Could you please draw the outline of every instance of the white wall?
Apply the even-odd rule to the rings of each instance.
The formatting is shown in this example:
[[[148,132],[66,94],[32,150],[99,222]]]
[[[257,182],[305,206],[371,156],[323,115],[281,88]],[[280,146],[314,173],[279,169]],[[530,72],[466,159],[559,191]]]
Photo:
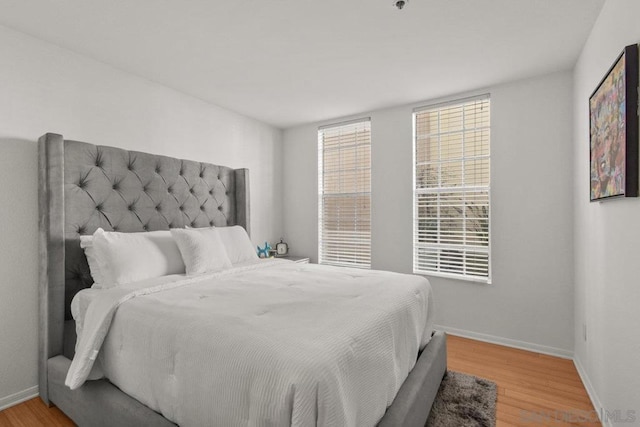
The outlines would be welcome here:
[[[251,170],[252,237],[257,242],[279,238],[282,233],[281,207],[282,203],[282,132],[259,122],[114,69],[100,63],[7,29],[0,26],[0,200],[0,221],[2,225],[0,247],[0,408],[35,391],[37,383],[37,275],[38,256],[37,235],[37,138],[47,132],[56,132],[73,139],[237,167],[247,167]]]
[[[570,71],[498,86],[477,93],[490,92],[492,101],[492,257],[493,283],[489,285],[431,277],[437,305],[437,323],[446,327],[470,332],[477,336],[562,355],[571,356],[573,347],[573,301],[572,174],[572,81]],[[362,114],[354,117],[371,116],[372,131],[372,268],[412,273],[412,109],[415,104]],[[293,253],[310,256],[317,261],[317,127],[324,122],[288,129],[284,135],[284,215],[285,237],[289,242]],[[333,123],[349,118],[336,118]]]
[[[605,4],[576,65],[574,75],[574,200],[575,221],[574,230],[575,264],[575,357],[584,370],[596,404],[610,411],[621,410],[620,421],[626,417],[626,411],[635,410],[636,421],[633,425],[640,425],[640,261],[640,199],[613,200],[601,203],[589,203],[589,131],[588,98],[624,46],[640,42],[640,3],[636,0],[609,0]],[[586,322],[588,341],[584,342],[582,328]],[[625,423],[609,420],[612,424],[629,425]]]

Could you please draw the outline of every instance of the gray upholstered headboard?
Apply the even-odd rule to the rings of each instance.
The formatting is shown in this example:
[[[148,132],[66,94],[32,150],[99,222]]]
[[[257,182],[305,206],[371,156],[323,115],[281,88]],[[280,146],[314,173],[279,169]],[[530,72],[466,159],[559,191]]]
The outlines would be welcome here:
[[[70,318],[70,301],[79,290],[91,286],[92,280],[84,253],[80,246],[80,236],[93,233],[99,226],[107,231],[134,232],[165,230],[187,226],[195,227],[241,225],[249,232],[249,182],[247,169],[233,169],[226,167],[68,140],[57,134],[45,134],[39,141],[40,269],[40,378],[41,395],[46,402],[46,360],[62,353],[64,320]]]

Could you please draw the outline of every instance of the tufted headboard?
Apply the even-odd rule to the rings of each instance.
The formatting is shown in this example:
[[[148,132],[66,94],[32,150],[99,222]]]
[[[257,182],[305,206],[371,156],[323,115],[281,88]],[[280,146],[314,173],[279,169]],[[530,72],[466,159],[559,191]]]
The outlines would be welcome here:
[[[86,258],[80,246],[80,236],[90,234],[100,227],[107,231],[136,232],[159,230],[189,226],[195,227],[241,225],[249,232],[249,182],[247,169],[233,169],[226,167],[68,140],[57,134],[45,134],[39,141],[40,279],[40,317],[41,370],[45,370],[44,384],[41,372],[40,385],[46,384],[46,362],[48,358],[62,353],[64,321],[70,318],[70,302],[77,292],[93,284]]]

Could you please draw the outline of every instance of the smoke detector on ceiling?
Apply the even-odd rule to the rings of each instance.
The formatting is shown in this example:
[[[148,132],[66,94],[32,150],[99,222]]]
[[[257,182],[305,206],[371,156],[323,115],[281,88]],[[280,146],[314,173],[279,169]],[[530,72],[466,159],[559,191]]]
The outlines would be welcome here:
[[[397,9],[402,10],[409,0],[395,0],[393,4]]]

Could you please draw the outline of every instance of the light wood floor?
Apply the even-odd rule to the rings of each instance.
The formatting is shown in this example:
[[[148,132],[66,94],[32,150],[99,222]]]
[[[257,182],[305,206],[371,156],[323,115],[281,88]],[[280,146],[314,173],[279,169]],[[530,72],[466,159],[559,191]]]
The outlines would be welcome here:
[[[575,367],[574,361],[448,335],[447,343],[448,357],[448,369],[475,375],[494,381],[498,387],[497,412],[497,426],[601,426],[592,405]]]
[[[585,422],[585,420],[597,421],[596,416],[587,394],[572,361],[492,344],[457,337],[449,336],[447,341],[448,347],[448,365],[449,369],[482,377],[496,382],[498,386],[497,419],[497,427],[518,426],[601,426],[596,422]],[[0,427],[73,426],[73,423],[56,408],[47,408],[38,397],[0,412]]]

